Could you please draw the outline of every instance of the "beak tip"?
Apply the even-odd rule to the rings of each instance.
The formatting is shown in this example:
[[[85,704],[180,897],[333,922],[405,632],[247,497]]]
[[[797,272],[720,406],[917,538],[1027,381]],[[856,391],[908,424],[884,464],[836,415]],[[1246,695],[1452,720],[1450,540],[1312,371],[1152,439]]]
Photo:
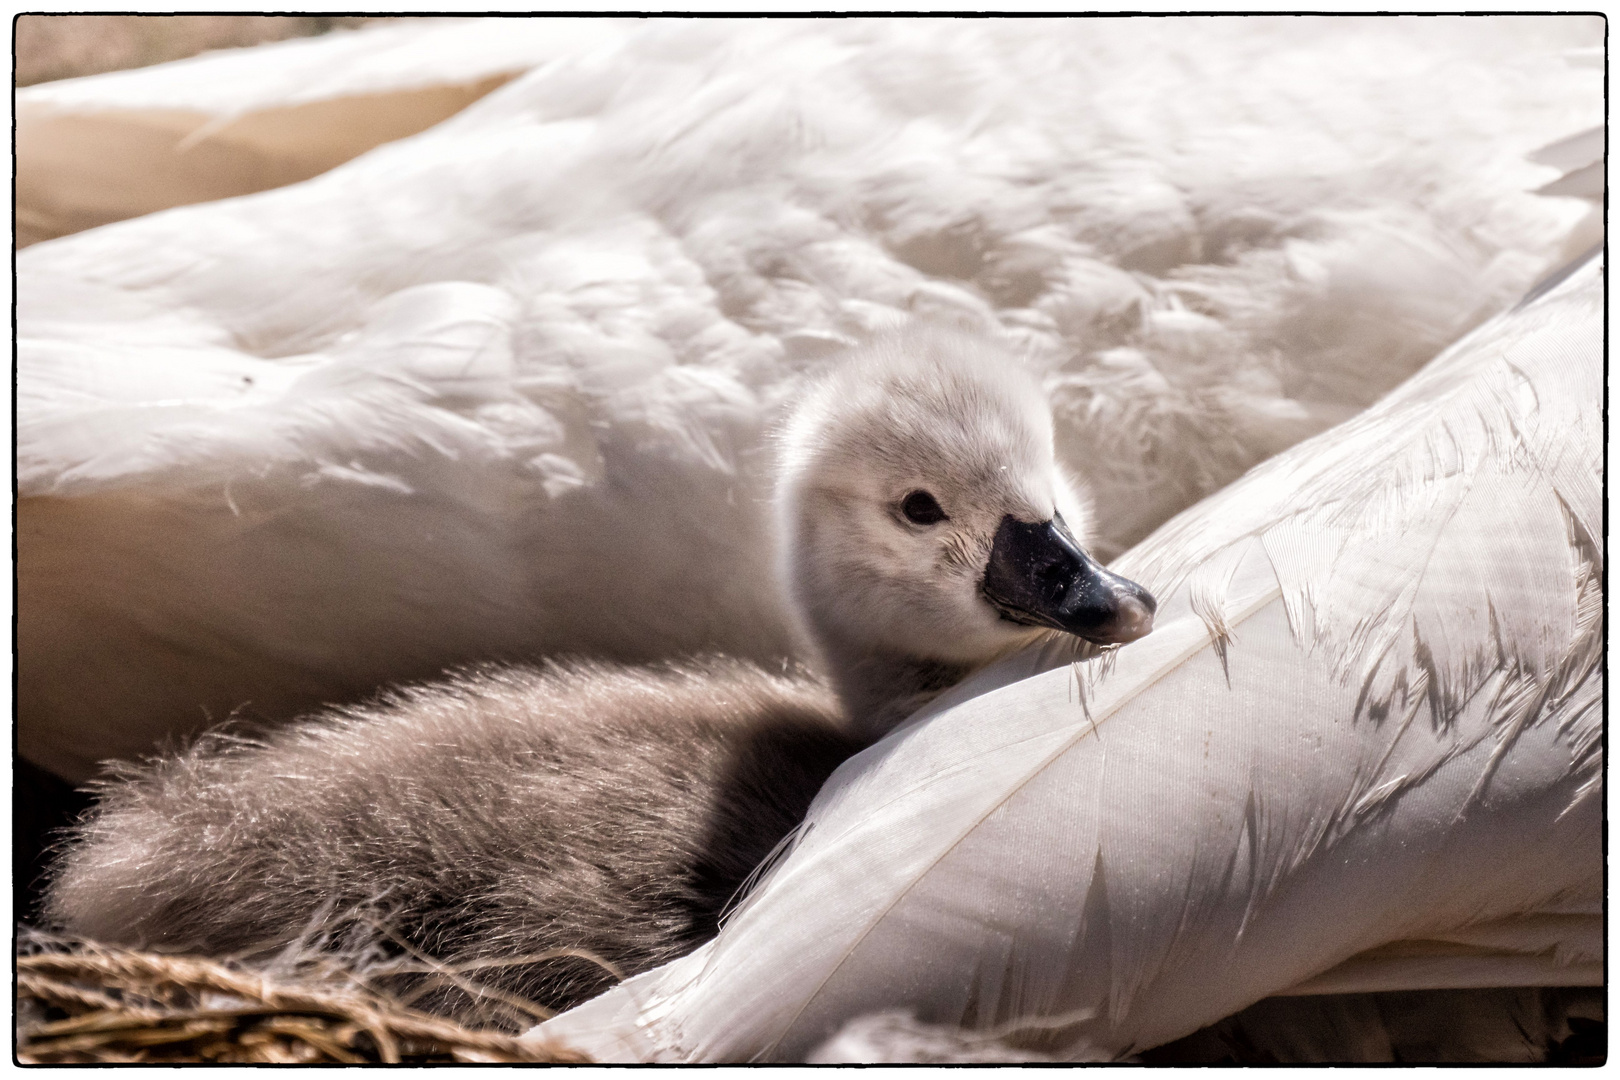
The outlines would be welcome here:
[[[1112,637],[1115,642],[1123,644],[1137,640],[1152,632],[1154,621],[1154,608],[1136,597],[1126,597],[1121,599],[1118,614],[1114,624]]]

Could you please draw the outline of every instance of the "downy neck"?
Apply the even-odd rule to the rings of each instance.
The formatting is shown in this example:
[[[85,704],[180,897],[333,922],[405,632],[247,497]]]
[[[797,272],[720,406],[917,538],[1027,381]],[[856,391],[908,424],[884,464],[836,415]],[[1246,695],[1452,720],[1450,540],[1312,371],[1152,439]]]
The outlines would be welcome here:
[[[876,651],[839,639],[822,637],[820,647],[828,675],[856,735],[874,742],[941,692],[959,682],[974,670],[973,665]]]

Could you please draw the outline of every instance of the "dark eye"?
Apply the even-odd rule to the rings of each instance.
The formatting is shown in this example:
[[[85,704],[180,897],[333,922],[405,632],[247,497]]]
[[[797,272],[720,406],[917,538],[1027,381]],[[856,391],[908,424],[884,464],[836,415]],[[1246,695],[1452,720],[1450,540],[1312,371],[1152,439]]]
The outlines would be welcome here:
[[[910,521],[919,525],[929,525],[949,519],[933,496],[925,491],[917,490],[907,495],[901,505],[902,514]]]

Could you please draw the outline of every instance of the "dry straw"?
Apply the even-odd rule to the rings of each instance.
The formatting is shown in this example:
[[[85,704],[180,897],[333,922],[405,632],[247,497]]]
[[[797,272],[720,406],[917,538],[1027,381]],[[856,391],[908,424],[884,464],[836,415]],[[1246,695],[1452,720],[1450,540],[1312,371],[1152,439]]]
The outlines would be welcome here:
[[[588,1060],[569,1051],[492,1029],[477,1029],[409,1008],[383,992],[332,969],[321,974],[282,977],[212,959],[139,952],[30,934],[22,942],[17,961],[17,1060],[22,1063],[285,1063],[582,1062]]]

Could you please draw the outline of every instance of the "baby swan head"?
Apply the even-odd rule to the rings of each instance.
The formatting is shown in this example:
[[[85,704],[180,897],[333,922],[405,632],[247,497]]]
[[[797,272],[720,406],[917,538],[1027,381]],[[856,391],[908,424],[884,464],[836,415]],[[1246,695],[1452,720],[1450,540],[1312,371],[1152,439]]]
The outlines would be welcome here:
[[[1133,641],[1151,630],[1155,602],[1143,587],[1104,570],[1082,547],[1090,512],[1057,470],[1049,408],[1038,386],[1015,359],[991,341],[935,328],[920,328],[874,342],[857,352],[805,396],[784,433],[778,491],[783,573],[788,590],[856,724],[873,735],[893,725],[925,697],[1046,630],[1064,631],[1104,645]]]

